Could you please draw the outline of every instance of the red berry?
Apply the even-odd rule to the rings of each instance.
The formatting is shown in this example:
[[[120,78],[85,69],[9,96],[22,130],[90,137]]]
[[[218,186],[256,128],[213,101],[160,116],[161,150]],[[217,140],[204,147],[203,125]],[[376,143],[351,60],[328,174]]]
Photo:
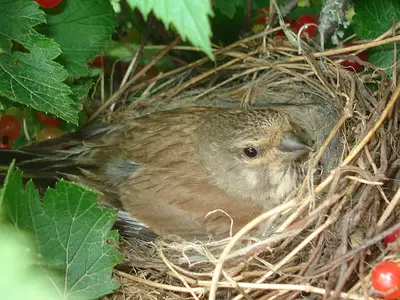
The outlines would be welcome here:
[[[268,23],[269,17],[269,7],[265,7],[258,10],[256,22],[258,24],[264,24]]]
[[[4,144],[0,143],[0,149],[11,149],[11,145],[9,144]]]
[[[353,60],[344,60],[341,64],[344,68],[348,69],[354,72],[358,72],[362,70],[363,68],[359,63]],[[356,55],[358,57],[363,61],[367,61],[368,55],[367,51],[365,50]],[[355,45],[355,43],[351,43],[351,44],[346,45],[343,47],[347,47]]]
[[[317,27],[318,26],[313,25],[303,26],[306,24],[318,24],[318,22],[317,18],[312,15],[303,15],[299,17],[298,17],[294,23],[293,25],[293,29],[297,32],[303,27],[302,33],[307,33],[309,37],[313,37],[316,35]]]
[[[372,275],[371,279],[373,288],[378,292],[379,297],[386,299],[396,299],[400,297],[400,266],[396,262],[392,261],[384,261],[377,264],[372,271]]]
[[[55,7],[60,4],[62,0],[35,0],[41,7],[46,8],[51,8]]]
[[[108,58],[107,58],[103,56],[96,56],[93,60],[89,62],[89,65],[96,68],[101,68],[107,66],[109,62]]]
[[[0,120],[0,138],[5,137],[9,138],[8,139],[8,144],[15,140],[19,137],[21,129],[20,123],[19,122],[14,116],[10,115],[3,115],[1,119]]]
[[[64,133],[62,132],[64,131],[59,130],[61,129],[49,127],[44,127],[38,135],[38,141],[41,141],[53,138],[58,136]]]
[[[386,248],[388,245],[397,241],[400,243],[400,229],[398,229],[392,233],[384,238],[384,244]]]
[[[62,124],[62,120],[60,120],[53,116],[43,114],[42,112],[37,111],[36,114],[39,121],[45,125],[49,127],[56,127]]]
[[[362,70],[362,66],[356,61],[350,60],[346,60],[342,62],[341,63],[341,64],[344,68],[354,72],[355,73],[356,73]]]

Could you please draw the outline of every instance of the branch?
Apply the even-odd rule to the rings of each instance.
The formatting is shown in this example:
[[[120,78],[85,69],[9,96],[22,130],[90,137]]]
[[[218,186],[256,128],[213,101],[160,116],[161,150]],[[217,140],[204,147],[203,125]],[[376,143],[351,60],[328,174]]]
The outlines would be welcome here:
[[[322,36],[324,42],[328,41],[336,31],[345,19],[345,15],[348,8],[349,0],[326,0],[321,10],[319,21],[319,29],[315,38],[316,41],[319,42]]]

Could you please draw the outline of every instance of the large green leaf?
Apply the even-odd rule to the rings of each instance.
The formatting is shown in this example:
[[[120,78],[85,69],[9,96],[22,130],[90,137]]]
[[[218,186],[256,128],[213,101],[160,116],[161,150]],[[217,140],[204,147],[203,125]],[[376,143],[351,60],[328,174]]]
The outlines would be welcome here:
[[[0,0],[0,46],[3,53],[0,57],[0,95],[14,102],[20,103],[55,115],[72,123],[77,123],[77,108],[71,96],[73,91],[63,82],[67,77],[67,73],[60,64],[53,61],[61,52],[59,46],[52,40],[36,32],[33,27],[46,21],[44,13],[38,7],[37,2],[30,0]]]
[[[0,272],[0,299],[9,299],[18,300],[22,299],[37,300],[62,300],[61,295],[57,291],[54,285],[54,280],[51,280],[38,266],[38,261],[34,249],[34,243],[29,241],[29,236],[20,232],[16,229],[4,224],[0,224],[0,263],[1,267]]]
[[[39,194],[31,180],[27,183],[25,189],[22,180],[22,174],[20,170],[15,171],[11,168],[7,176],[5,185],[0,194],[0,202],[3,208],[3,217],[19,229],[32,232],[36,243],[37,250],[41,258],[41,265],[47,270],[57,270],[62,276],[61,283],[59,278],[54,279],[59,294],[65,299],[95,299],[110,292],[118,286],[111,278],[112,268],[121,259],[115,248],[118,234],[114,231],[110,231],[115,220],[115,213],[100,207],[96,200],[98,194],[79,185],[63,181],[58,182],[54,189],[50,188],[46,191],[42,205]]]
[[[220,10],[223,14],[232,19],[236,12],[236,7],[238,6],[242,6],[244,5],[244,1],[242,0],[214,0],[215,7]]]
[[[62,63],[69,72],[74,75],[86,75],[88,71],[87,66],[87,62],[102,50],[103,50],[110,40],[116,25],[116,20],[112,6],[108,0],[68,0],[62,2],[57,9],[49,12],[47,16],[47,25],[40,28],[41,32],[54,39],[61,47],[62,53],[59,58]]]
[[[377,1],[373,0],[364,0],[362,1],[356,1],[354,8],[356,13],[353,18],[353,25],[355,33],[359,39],[374,39],[392,27],[393,23],[396,23],[400,21],[400,0],[381,0]],[[368,60],[373,63],[382,68],[387,68],[393,64],[394,54],[394,49],[392,44],[370,49],[369,52],[369,56]],[[400,56],[400,43],[397,43],[397,56]],[[384,69],[389,74],[391,73],[391,69]]]
[[[36,35],[36,33],[31,28],[46,21],[44,12],[38,9],[38,5],[33,1],[23,0],[16,0],[12,1],[8,0],[0,0],[0,47],[2,51],[8,54],[11,54],[12,45],[12,41],[24,44],[31,34]]]
[[[164,24],[167,28],[171,23],[176,29],[184,41],[188,40],[195,46],[202,48],[203,50],[209,57],[214,58],[211,48],[210,36],[212,36],[210,24],[208,17],[213,15],[210,0],[128,0],[127,1],[133,9],[137,7],[146,19],[151,10]]]

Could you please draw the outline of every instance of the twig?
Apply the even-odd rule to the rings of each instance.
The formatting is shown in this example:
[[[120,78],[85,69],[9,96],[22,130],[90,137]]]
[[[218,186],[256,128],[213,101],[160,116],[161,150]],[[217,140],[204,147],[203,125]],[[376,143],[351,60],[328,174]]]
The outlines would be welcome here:
[[[289,208],[293,207],[293,202],[287,202],[272,209],[266,212],[254,219],[243,227],[239,232],[235,234],[231,240],[226,246],[221,254],[219,259],[215,267],[212,280],[212,283],[209,296],[209,300],[214,300],[216,296],[217,286],[218,280],[220,276],[222,269],[224,263],[229,253],[233,248],[236,243],[247,233],[249,232],[255,227],[265,220],[274,215]]]
[[[25,138],[29,143],[31,140],[28,129],[27,125],[26,116],[27,115],[24,115],[23,122],[23,129]]]
[[[183,276],[182,276],[176,271],[172,265],[165,256],[162,250],[162,248],[160,248],[159,253],[164,262],[171,271],[171,272],[177,276],[177,277],[183,284],[188,290],[189,292],[195,300],[199,300],[199,299],[195,293],[195,292],[189,285]]]
[[[232,65],[241,60],[245,59],[245,58],[254,54],[258,52],[258,50],[245,54],[244,55],[240,57],[232,60],[218,67],[207,72],[205,72],[191,79],[180,86],[171,91],[171,90],[168,91],[161,94],[160,96],[163,96],[163,94],[167,94],[170,96],[168,97],[173,97],[178,94],[191,85],[192,85],[208,77],[218,71],[225,68],[226,67]]]
[[[206,90],[205,92],[201,93],[193,98],[193,101],[195,101],[203,97],[211,92],[216,89],[223,86],[232,81],[240,77],[266,69],[266,67],[257,67],[255,68],[249,69],[241,73],[233,75],[233,76],[216,85],[211,88]],[[223,65],[225,66],[221,66],[221,68],[222,68],[227,65]]]
[[[320,37],[322,36],[324,42],[328,41],[335,31],[336,31],[340,24],[342,24],[345,19],[345,13],[348,7],[348,0],[325,0],[320,13],[318,24],[320,28],[315,38],[316,41],[320,41]]]
[[[365,50],[367,49],[376,47],[389,43],[400,41],[400,36],[396,36],[396,37],[389,38],[381,41],[374,41],[367,43],[359,45],[356,45],[338,49],[333,49],[322,52],[316,52],[312,53],[313,57],[317,58],[322,57],[336,55],[358,50]],[[294,62],[306,60],[304,56],[296,56],[294,57],[288,58],[283,61],[285,62]],[[281,61],[277,61],[276,64],[281,63]]]
[[[255,282],[259,284],[263,282],[273,274],[275,273],[283,266],[288,262],[300,251],[309,243],[322,232],[329,227],[335,222],[338,217],[340,209],[341,209],[342,205],[338,205],[334,212],[329,216],[327,220],[322,226],[318,228],[313,232],[298,245],[287,255],[275,265],[273,267],[273,271],[268,272],[258,280]],[[241,299],[240,295],[236,297],[233,300],[237,300]],[[209,298],[209,300],[213,300],[213,298]],[[246,290],[247,294],[250,291]],[[210,294],[211,296],[211,289]]]
[[[399,223],[379,234],[371,239],[367,241],[361,246],[357,248],[353,249],[348,252],[343,256],[334,260],[328,264],[322,267],[317,271],[320,273],[316,273],[310,276],[313,277],[320,276],[322,272],[323,273],[337,267],[337,265],[344,261],[346,261],[351,258],[358,253],[368,248],[382,240],[385,237],[400,229],[400,223]]]
[[[253,6],[253,0],[247,0],[246,3],[245,13],[243,25],[243,30],[245,33],[250,31],[250,27],[252,14]]]
[[[381,227],[387,219],[394,209],[399,202],[400,200],[400,187],[399,187],[396,192],[391,201],[382,214],[377,224],[378,227]]]
[[[120,97],[123,93],[127,91],[130,85],[134,83],[136,79],[141,77],[144,74],[162,57],[176,44],[180,41],[180,38],[177,38],[174,42],[162,51],[148,64],[142,69],[138,72],[123,86],[118,89],[97,111],[90,116],[87,122],[90,123],[102,112],[110,105]]]
[[[371,140],[375,133],[380,127],[386,119],[389,113],[394,106],[400,95],[400,85],[398,85],[395,92],[392,95],[389,101],[384,110],[377,121],[372,128],[368,133],[352,150],[349,154],[344,160],[340,166],[345,166],[351,162],[362,150],[367,144]],[[333,171],[326,179],[315,188],[315,193],[318,194],[322,192],[331,181],[333,178],[333,173],[336,171]]]
[[[319,294],[322,295],[326,293],[325,289],[314,287],[310,285],[304,285],[282,284],[275,284],[247,283],[239,282],[235,283],[240,287],[255,290],[282,290],[299,291]],[[344,293],[343,292],[339,295],[343,299],[366,300],[364,298],[357,295]],[[223,287],[228,288],[233,287],[232,283],[228,282],[218,282],[218,287]],[[213,282],[207,282],[199,281],[199,285],[208,287]],[[372,299],[371,297],[366,299]]]
[[[126,273],[121,271],[115,270],[113,270],[113,273],[118,275],[119,276],[136,282],[142,284],[158,289],[168,290],[172,291],[190,293],[190,292],[194,292],[199,294],[203,294],[207,291],[206,290],[205,288],[197,287],[190,288],[190,290],[186,288],[170,285],[158,283],[135,276]]]
[[[296,7],[299,0],[286,0],[285,4],[280,9],[283,16],[285,16],[287,15]]]

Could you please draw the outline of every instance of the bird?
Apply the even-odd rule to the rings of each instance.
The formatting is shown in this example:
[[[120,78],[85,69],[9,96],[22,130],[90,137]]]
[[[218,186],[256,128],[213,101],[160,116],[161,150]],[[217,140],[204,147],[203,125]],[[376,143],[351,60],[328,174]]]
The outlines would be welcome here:
[[[110,124],[90,125],[81,128],[77,131],[34,144],[24,146],[17,150],[1,149],[1,161],[15,159],[17,167],[24,171],[24,175],[34,180],[46,182],[62,178],[78,182],[102,192],[101,203],[115,208],[132,218],[135,231],[150,236],[161,236],[176,235],[186,239],[201,240],[224,238],[237,231],[258,215],[284,202],[297,188],[302,177],[301,162],[312,149],[305,141],[284,113],[268,109],[237,109],[202,107],[186,107],[165,111],[158,111],[138,117],[127,111],[120,114]]]

